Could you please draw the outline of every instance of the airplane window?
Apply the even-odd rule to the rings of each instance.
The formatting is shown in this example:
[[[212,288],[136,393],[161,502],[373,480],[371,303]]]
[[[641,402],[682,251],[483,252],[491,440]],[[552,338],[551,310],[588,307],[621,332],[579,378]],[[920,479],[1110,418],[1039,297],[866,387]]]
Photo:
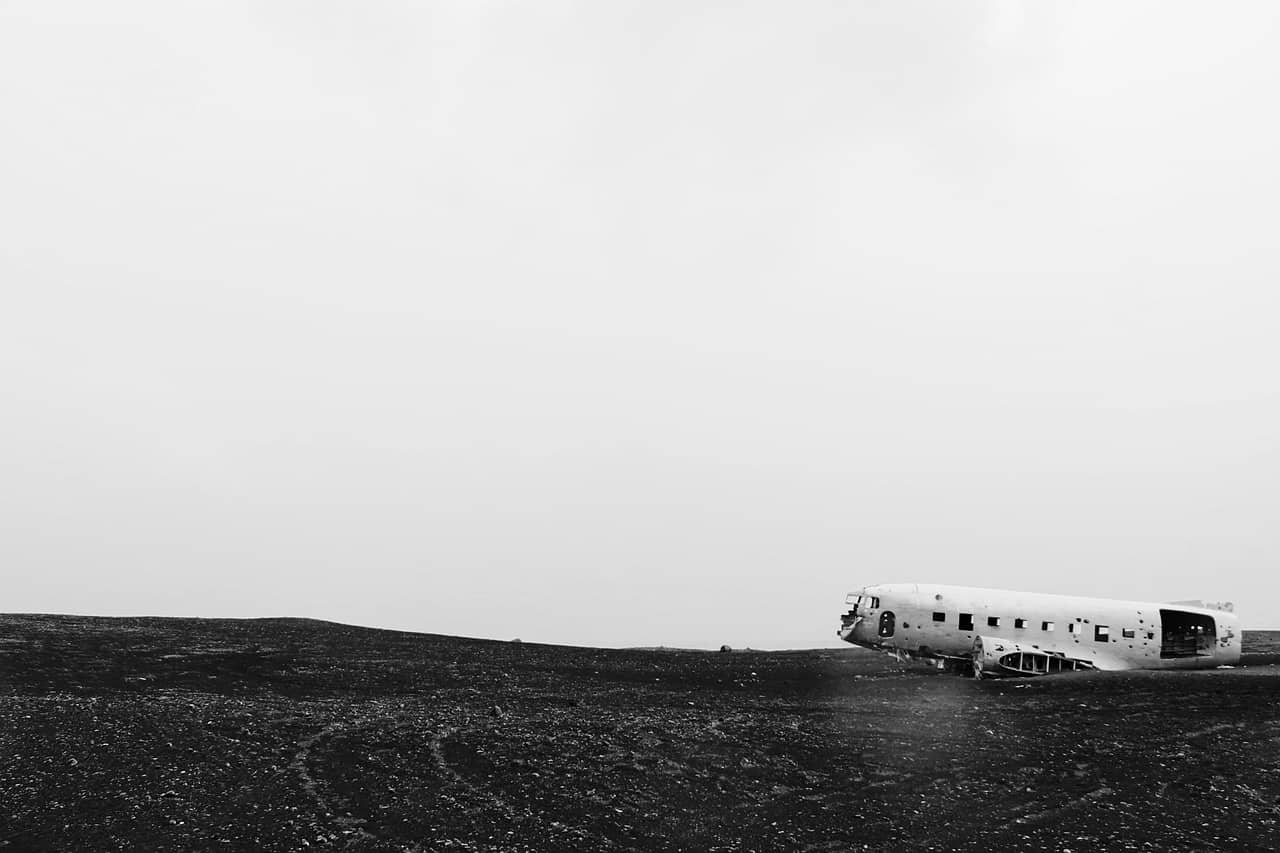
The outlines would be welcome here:
[[[886,611],[880,616],[879,629],[879,637],[892,637],[895,629],[895,614],[891,611]]]
[[[932,616],[933,622],[945,622],[945,612],[933,612]]]
[[[1131,639],[1135,638],[1136,634],[1135,629],[1122,629],[1122,636],[1127,639]]]
[[[1055,631],[1055,622],[1051,621],[1043,621],[1042,624],[1042,631]]]
[[[1023,618],[1016,618],[1014,624],[1015,629],[1022,629],[1026,628],[1026,620]]]
[[[1000,623],[1000,617],[996,617],[988,617],[987,622],[988,626],[993,627],[999,627]]]
[[[1109,638],[1109,626],[1101,625],[1095,625],[1094,638],[1096,642],[1106,642]]]
[[[963,631],[972,631],[974,627],[973,618],[973,614],[961,613],[959,616],[959,629]]]
[[[1068,626],[1069,633],[1074,634],[1079,632],[1079,623],[1069,623]]]

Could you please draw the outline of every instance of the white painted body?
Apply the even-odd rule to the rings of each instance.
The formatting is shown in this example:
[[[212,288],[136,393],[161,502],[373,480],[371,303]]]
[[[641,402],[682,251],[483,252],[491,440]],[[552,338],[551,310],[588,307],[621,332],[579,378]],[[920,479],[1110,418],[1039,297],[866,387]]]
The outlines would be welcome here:
[[[838,635],[846,642],[903,656],[972,667],[977,675],[1036,675],[1075,669],[1119,670],[1208,668],[1239,663],[1241,629],[1230,604],[1206,604],[1202,602],[1154,603],[941,585],[908,583],[871,586],[850,594],[845,601],[853,607],[844,617]]]

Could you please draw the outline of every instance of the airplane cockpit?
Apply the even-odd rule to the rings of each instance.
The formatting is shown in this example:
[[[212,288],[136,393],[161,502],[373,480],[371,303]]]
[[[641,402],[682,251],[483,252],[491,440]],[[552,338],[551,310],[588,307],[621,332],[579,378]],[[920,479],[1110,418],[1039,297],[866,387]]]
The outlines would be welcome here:
[[[837,632],[838,636],[844,641],[860,645],[876,645],[876,638],[893,636],[894,630],[894,613],[880,610],[880,597],[872,594],[867,587],[858,592],[851,592],[846,596],[845,603],[851,607],[841,618],[841,625]]]

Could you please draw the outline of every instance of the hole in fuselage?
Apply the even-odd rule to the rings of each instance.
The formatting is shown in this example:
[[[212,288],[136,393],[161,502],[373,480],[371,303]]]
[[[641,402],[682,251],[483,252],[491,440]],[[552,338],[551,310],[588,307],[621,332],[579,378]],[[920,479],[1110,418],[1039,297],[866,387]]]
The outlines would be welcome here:
[[[1182,611],[1161,609],[1161,658],[1180,658],[1212,655],[1216,637],[1216,622],[1211,616]]]
[[[878,635],[882,638],[893,637],[895,630],[895,616],[893,611],[884,611],[880,616]]]

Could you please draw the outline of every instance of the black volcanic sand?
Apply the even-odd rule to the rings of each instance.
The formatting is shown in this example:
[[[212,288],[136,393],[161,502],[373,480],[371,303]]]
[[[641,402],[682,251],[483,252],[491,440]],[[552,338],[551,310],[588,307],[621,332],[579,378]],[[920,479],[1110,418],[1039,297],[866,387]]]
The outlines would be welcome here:
[[[444,851],[752,850],[805,851],[930,849],[1021,850],[1272,850],[1280,844],[1280,633],[1249,633],[1242,668],[1201,672],[1089,674],[984,683],[899,664],[886,656],[855,649],[740,653],[598,650],[414,635],[295,620],[249,621],[0,616],[0,846],[14,850],[261,850]]]

